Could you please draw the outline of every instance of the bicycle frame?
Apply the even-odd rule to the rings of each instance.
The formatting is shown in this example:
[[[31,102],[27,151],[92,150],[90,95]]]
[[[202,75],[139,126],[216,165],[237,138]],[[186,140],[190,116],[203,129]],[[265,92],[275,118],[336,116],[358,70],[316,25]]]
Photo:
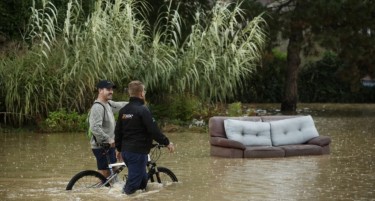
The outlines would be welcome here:
[[[99,187],[104,186],[110,183],[126,166],[125,162],[111,163],[110,161],[110,157],[108,153],[109,148],[105,150],[106,154],[106,157],[110,173],[110,176],[108,176],[106,182],[100,185]],[[147,166],[148,172],[153,171],[153,172],[157,172],[156,162],[151,162],[151,158],[149,153],[148,155],[148,159]],[[158,182],[160,182],[160,178],[158,176]],[[117,170],[114,170],[115,169]]]
[[[72,177],[67,186],[65,190],[72,190],[76,183],[80,181],[84,183],[78,184],[78,188],[91,188],[110,187],[117,181],[117,177],[122,170],[128,166],[124,162],[110,163],[110,157],[108,154],[109,146],[108,146],[104,149],[108,165],[108,169],[110,172],[110,176],[105,177],[97,171],[93,170],[85,170],[78,173]],[[178,180],[174,173],[169,169],[165,167],[157,167],[156,162],[160,157],[160,148],[164,146],[156,145],[152,146],[158,148],[153,150],[159,150],[159,151],[154,151],[149,154],[148,155],[147,169],[147,172],[149,177],[149,181],[152,182],[164,183],[164,181],[168,182],[178,182]],[[97,178],[93,180],[90,179],[86,180],[83,178]],[[97,179],[101,180],[98,183]]]

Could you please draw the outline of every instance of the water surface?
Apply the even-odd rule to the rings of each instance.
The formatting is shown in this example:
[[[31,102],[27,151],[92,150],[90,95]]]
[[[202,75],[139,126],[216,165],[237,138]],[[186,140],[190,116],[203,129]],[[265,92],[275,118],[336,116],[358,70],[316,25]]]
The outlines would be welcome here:
[[[375,200],[375,104],[360,105],[338,104],[324,104],[308,105],[299,105],[301,114],[311,114],[314,120],[320,135],[330,136],[332,140],[330,155],[264,159],[232,159],[213,157],[209,156],[209,142],[208,133],[167,133],[167,136],[177,145],[177,151],[170,155],[165,149],[158,165],[167,167],[174,171],[180,182],[164,187],[152,185],[147,193],[140,193],[129,197],[120,193],[121,183],[110,189],[96,189],[85,192],[68,192],[64,190],[70,178],[79,171],[86,169],[95,169],[95,161],[88,144],[88,140],[83,133],[67,134],[12,133],[0,134],[0,200],[132,200],[204,200],[227,201],[238,200]],[[253,106],[276,114],[278,105],[254,105]]]

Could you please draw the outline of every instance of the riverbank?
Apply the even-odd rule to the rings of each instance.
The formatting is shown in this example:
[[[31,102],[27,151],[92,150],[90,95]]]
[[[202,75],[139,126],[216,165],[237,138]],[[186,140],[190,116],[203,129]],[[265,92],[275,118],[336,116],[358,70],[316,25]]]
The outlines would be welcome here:
[[[157,120],[159,126],[163,132],[194,132],[203,133],[208,131],[208,121],[211,116],[245,116],[268,115],[278,115],[282,114],[280,110],[280,104],[276,103],[249,103],[251,104],[232,103],[232,104],[216,106],[215,109],[211,109],[209,114],[205,113],[200,117],[198,111],[196,117],[190,121],[186,122],[180,120],[160,119]],[[51,132],[64,133],[69,132],[78,133],[86,131],[86,114],[81,115],[68,113],[64,112],[59,115],[55,115],[45,123],[44,128],[42,128],[36,124],[31,124],[16,128],[4,124],[0,124],[0,133],[18,133],[22,132],[45,133],[53,133]],[[348,104],[326,103],[299,103],[296,114],[301,115],[324,116],[353,116],[375,116],[375,103],[361,104]],[[68,130],[63,128],[70,128]]]

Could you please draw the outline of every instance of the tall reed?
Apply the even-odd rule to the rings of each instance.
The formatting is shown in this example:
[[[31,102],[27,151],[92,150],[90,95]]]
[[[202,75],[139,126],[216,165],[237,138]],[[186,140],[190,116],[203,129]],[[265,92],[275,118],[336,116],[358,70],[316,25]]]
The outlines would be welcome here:
[[[178,13],[170,9],[165,13],[159,15],[158,26],[152,28],[145,19],[150,9],[145,2],[132,0],[116,0],[113,4],[105,0],[97,2],[94,10],[84,23],[79,22],[79,17],[82,13],[82,8],[77,0],[71,0],[68,5],[64,27],[60,28],[57,24],[57,9],[50,3],[46,2],[41,9],[32,8],[32,16],[27,38],[32,45],[28,53],[19,57],[6,59],[1,63],[0,84],[4,86],[4,99],[7,112],[22,114],[19,118],[23,121],[24,115],[43,116],[52,111],[62,108],[81,112],[86,110],[95,97],[95,83],[100,79],[109,79],[121,85],[133,79],[142,80],[150,90],[162,92],[184,93],[189,92],[207,100],[223,100],[234,95],[234,91],[242,86],[241,79],[251,75],[260,59],[265,40],[265,33],[263,27],[266,23],[260,16],[248,22],[242,16],[238,5],[233,9],[229,9],[229,4],[218,4],[214,7],[210,16],[206,15],[202,12],[196,12],[196,22],[192,26],[192,32],[185,41],[181,41],[180,32],[183,23]]]

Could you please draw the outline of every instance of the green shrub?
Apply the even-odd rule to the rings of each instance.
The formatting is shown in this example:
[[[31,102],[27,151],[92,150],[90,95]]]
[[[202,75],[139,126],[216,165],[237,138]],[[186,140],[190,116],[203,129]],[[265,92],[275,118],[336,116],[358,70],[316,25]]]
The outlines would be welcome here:
[[[341,65],[336,55],[330,53],[326,53],[322,59],[314,63],[310,63],[301,69],[299,76],[298,88],[299,94],[299,100],[302,102],[338,102],[342,101],[346,93],[350,92],[350,87],[349,83],[344,83],[337,75],[337,71]]]
[[[263,55],[263,61],[262,65],[257,67],[256,73],[244,79],[245,85],[243,88],[239,88],[241,95],[237,99],[232,101],[240,101],[245,103],[256,102],[260,102],[267,103],[265,102],[276,103],[281,102],[283,94],[285,74],[286,68],[286,54],[277,50],[273,50]]]
[[[40,126],[39,124],[40,131],[45,132],[82,132],[86,131],[88,127],[87,126],[86,120],[87,118],[87,114],[79,114],[75,111],[71,112],[67,112],[67,110],[63,108],[57,111],[51,112],[49,113],[47,118],[41,122]]]
[[[201,103],[199,106],[198,112],[196,114],[195,118],[198,119],[203,119],[207,124],[209,120],[212,116],[222,116],[226,115],[226,104],[218,102],[218,103],[213,104],[207,103]]]
[[[154,117],[162,121],[167,120],[171,121],[172,120],[176,122],[180,122],[179,124],[183,124],[181,122],[188,122],[192,120],[198,114],[199,110],[200,102],[198,98],[192,95],[188,94],[179,95],[177,94],[173,94],[165,97],[163,101],[159,101],[158,104],[151,104],[150,107],[153,113]]]
[[[232,103],[228,105],[228,115],[231,116],[241,116],[242,114],[242,106],[241,102],[234,102],[236,103]]]
[[[176,119],[178,119],[182,121],[190,121],[196,113],[200,102],[197,98],[191,95],[187,94],[183,95],[181,95],[176,98],[171,104],[170,109],[171,118]]]

